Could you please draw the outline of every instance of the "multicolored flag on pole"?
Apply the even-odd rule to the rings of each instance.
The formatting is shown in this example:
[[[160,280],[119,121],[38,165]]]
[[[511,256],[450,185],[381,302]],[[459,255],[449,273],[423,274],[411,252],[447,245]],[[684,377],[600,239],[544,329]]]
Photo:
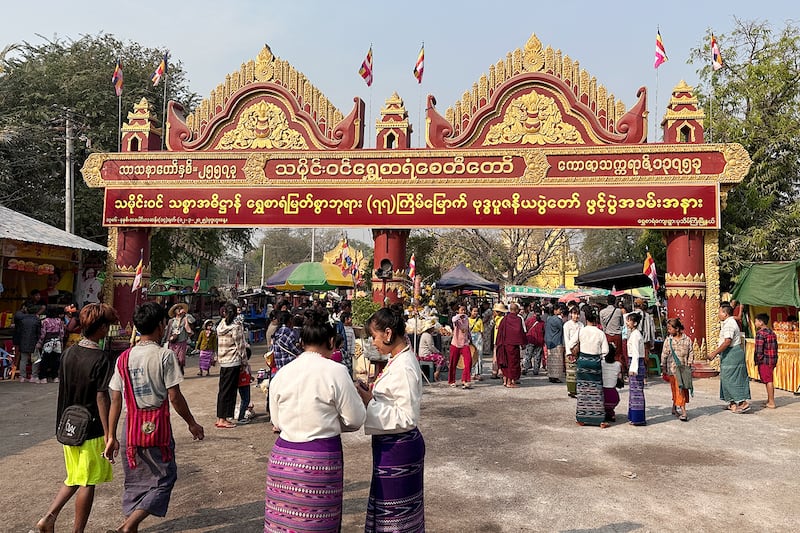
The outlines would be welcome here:
[[[135,270],[135,276],[132,284],[131,293],[135,292],[141,287],[143,275],[143,257],[141,257]]]
[[[711,39],[712,67],[714,71],[716,71],[722,68],[724,64],[718,44],[715,37],[712,32]]]
[[[414,77],[417,79],[418,83],[422,83],[423,74],[424,70],[424,42],[418,56],[413,72]]]
[[[198,260],[198,263],[194,279],[193,288],[193,292],[195,293],[199,292],[201,275],[200,263]]]
[[[369,88],[373,81],[373,59],[372,46],[370,46],[367,54],[359,70],[359,75],[363,78]]]
[[[411,280],[413,281],[416,275],[416,271],[415,254],[412,253],[412,255],[409,262],[409,271],[408,275]]]
[[[647,251],[647,255],[643,265],[643,273],[650,278],[653,288],[656,291],[660,288],[655,263],[650,253]]]
[[[151,78],[154,88],[161,81],[162,77],[166,75],[168,67],[168,52],[166,52]]]
[[[657,30],[656,43],[655,53],[654,68],[658,68],[662,64],[669,60],[668,59],[662,39],[660,34],[660,30]]]
[[[353,274],[353,260],[349,253],[349,247],[348,243],[346,239],[344,239],[341,252],[341,270],[343,274]]]
[[[116,96],[120,97],[122,93],[123,89],[123,72],[121,62],[122,61],[118,59],[112,78],[112,83],[115,90]]]

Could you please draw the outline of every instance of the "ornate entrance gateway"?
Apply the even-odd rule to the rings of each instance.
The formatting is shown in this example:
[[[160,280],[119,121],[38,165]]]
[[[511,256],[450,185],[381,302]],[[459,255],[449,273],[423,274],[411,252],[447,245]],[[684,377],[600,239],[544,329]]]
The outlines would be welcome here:
[[[187,118],[179,104],[170,101],[166,128],[161,130],[144,99],[135,107],[123,129],[122,153],[91,154],[82,171],[88,186],[105,188],[104,225],[109,226],[109,248],[112,258],[107,279],[125,325],[132,307],[130,287],[141,248],[149,265],[149,228],[169,226],[195,227],[314,226],[392,228],[375,230],[375,270],[388,258],[395,267],[405,264],[405,244],[410,227],[487,227],[653,228],[665,230],[668,254],[667,287],[671,315],[682,317],[688,333],[701,343],[712,334],[718,300],[717,231],[720,226],[720,204],[730,187],[744,178],[751,160],[739,144],[704,144],[703,115],[689,86],[682,82],[674,90],[663,121],[664,143],[647,143],[646,90],[640,89],[637,103],[628,111],[572,59],[549,47],[543,49],[534,34],[525,45],[497,63],[442,116],[436,111],[434,96],[428,96],[424,149],[410,149],[412,128],[400,96],[392,94],[376,122],[378,149],[363,149],[365,104],[357,97],[352,111],[345,117],[304,76],[265,47],[256,58],[231,75]],[[385,284],[374,279],[375,299],[395,298],[405,275],[400,267]],[[163,134],[167,150],[159,150]]]

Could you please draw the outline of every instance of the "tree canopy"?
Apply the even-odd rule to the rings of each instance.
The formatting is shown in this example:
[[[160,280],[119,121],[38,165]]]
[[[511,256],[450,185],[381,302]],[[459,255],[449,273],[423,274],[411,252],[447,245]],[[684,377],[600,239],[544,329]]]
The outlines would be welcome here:
[[[776,30],[767,22],[735,20],[734,30],[728,35],[716,35],[723,57],[724,67],[716,72],[711,68],[709,44],[693,50],[693,58],[706,65],[698,71],[705,86],[701,89],[700,100],[706,112],[706,138],[715,142],[739,142],[747,150],[754,162],[743,182],[730,189],[722,216],[720,243],[721,268],[725,290],[729,279],[737,274],[745,262],[796,259],[800,253],[800,196],[797,191],[800,177],[800,32],[795,24],[787,23],[783,29]]]
[[[122,42],[108,33],[85,35],[76,40],[59,38],[45,39],[43,44],[17,43],[5,46],[0,53],[0,204],[57,227],[64,228],[65,196],[65,119],[68,112],[74,126],[75,234],[105,245],[107,232],[101,225],[103,190],[87,188],[78,171],[91,151],[116,152],[118,147],[118,100],[111,82],[116,61],[121,60],[124,76],[121,104],[123,120],[141,98],[146,96],[158,116],[163,104],[163,85],[154,88],[150,78],[166,50],[146,47],[134,42]],[[154,276],[183,262],[193,265],[198,258],[190,251],[199,247],[214,255],[229,246],[245,246],[248,242],[249,230],[158,230],[154,235],[151,266]],[[190,91],[181,63],[172,61],[168,64],[167,99],[180,102],[190,110],[200,98]]]

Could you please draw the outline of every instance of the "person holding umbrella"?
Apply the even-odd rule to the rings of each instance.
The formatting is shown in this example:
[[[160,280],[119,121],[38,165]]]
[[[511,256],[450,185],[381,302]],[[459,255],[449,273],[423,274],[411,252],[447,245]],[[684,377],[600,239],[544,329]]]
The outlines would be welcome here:
[[[186,303],[177,303],[171,307],[168,313],[170,320],[166,328],[164,342],[168,343],[168,348],[175,353],[180,367],[181,373],[184,373],[188,341],[192,333],[191,325],[187,313],[189,308]]]

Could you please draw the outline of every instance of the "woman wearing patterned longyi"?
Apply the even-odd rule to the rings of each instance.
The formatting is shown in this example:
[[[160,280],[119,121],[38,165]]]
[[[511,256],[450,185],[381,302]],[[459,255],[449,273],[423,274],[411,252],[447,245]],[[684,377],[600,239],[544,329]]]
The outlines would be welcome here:
[[[327,312],[308,310],[304,320],[301,337],[305,351],[283,367],[271,381],[269,402],[271,421],[281,432],[270,454],[267,477],[264,532],[339,532],[341,527],[343,491],[343,458],[340,432],[355,431],[364,423],[365,410],[346,367],[330,359],[336,333],[334,326],[329,322]]]
[[[365,533],[417,533],[425,530],[423,487],[425,446],[422,435],[417,427],[419,421],[422,390],[422,378],[418,362],[405,337],[405,323],[402,306],[395,305],[378,311],[367,321],[367,328],[379,353],[389,356],[389,361],[381,374],[377,377],[371,393],[367,387],[359,387],[359,393],[367,408],[365,432],[372,435],[373,469],[365,526]]]

